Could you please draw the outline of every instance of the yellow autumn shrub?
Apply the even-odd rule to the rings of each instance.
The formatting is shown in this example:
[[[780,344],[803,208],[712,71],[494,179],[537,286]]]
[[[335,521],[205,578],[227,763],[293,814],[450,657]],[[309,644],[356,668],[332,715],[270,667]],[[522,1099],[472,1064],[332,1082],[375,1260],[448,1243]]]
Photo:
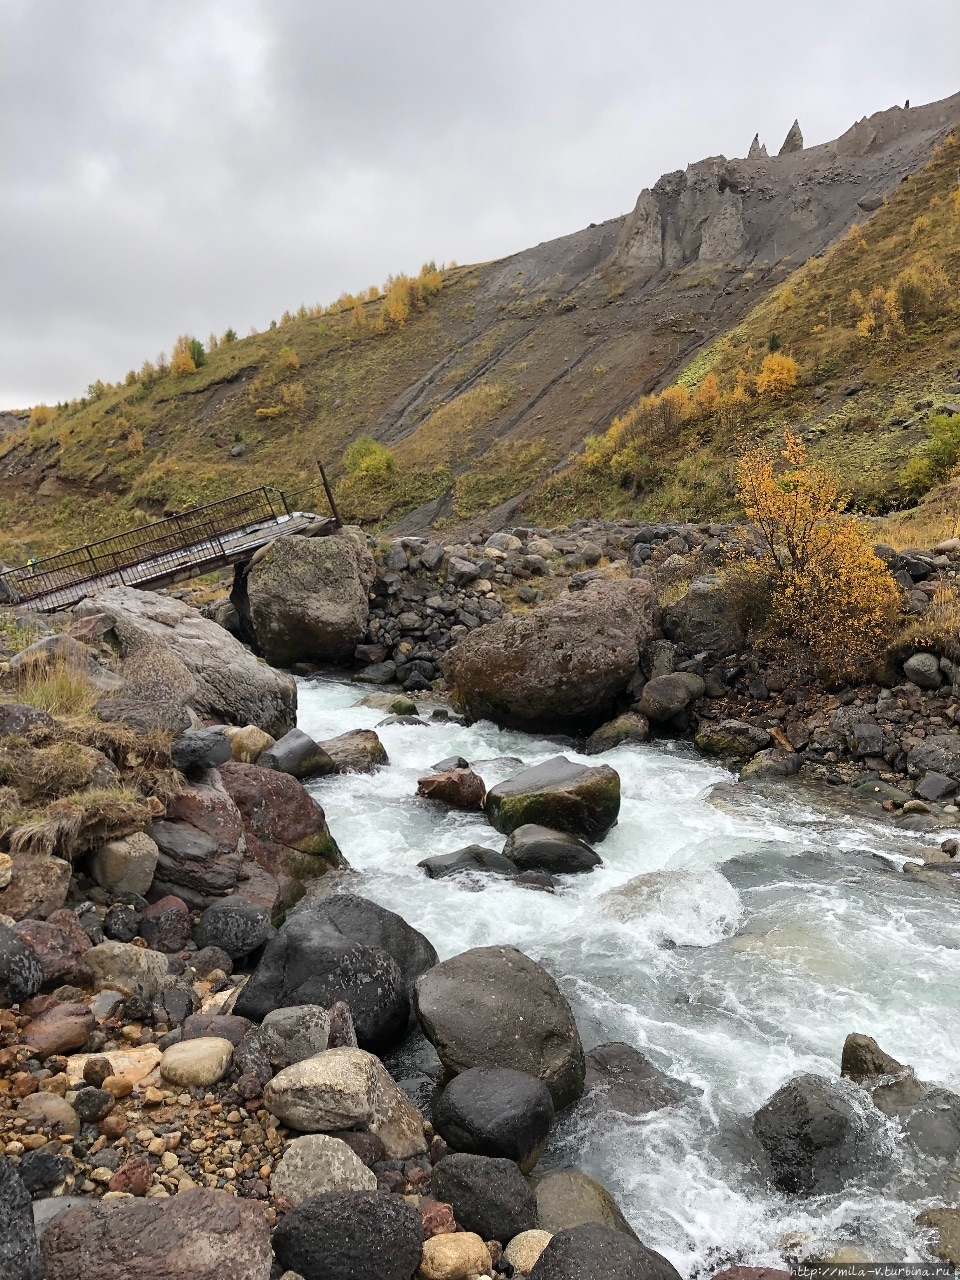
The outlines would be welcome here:
[[[885,564],[876,556],[867,530],[857,519],[844,514],[845,498],[831,472],[810,461],[802,441],[787,431],[781,456],[786,465],[778,468],[775,453],[764,446],[745,454],[738,467],[738,496],[759,534],[760,558],[746,561],[735,575],[734,592],[752,603],[748,625],[771,645],[808,662],[821,676],[833,681],[863,677],[889,644],[897,623],[900,605],[898,589]]]

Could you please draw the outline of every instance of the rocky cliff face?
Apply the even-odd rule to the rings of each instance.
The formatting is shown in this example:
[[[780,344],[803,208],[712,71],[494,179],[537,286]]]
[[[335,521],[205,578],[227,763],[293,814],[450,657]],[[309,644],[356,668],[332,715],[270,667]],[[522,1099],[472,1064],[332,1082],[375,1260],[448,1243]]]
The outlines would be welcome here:
[[[641,192],[633,212],[625,219],[613,259],[614,265],[645,281],[659,272],[698,262],[744,267],[756,261],[803,260],[823,248],[859,218],[876,209],[903,177],[927,159],[933,146],[959,114],[960,94],[948,100],[915,109],[896,107],[859,120],[837,140],[805,149],[799,124],[795,120],[777,156],[771,158],[756,136],[745,159],[709,158],[661,177],[653,187]]]

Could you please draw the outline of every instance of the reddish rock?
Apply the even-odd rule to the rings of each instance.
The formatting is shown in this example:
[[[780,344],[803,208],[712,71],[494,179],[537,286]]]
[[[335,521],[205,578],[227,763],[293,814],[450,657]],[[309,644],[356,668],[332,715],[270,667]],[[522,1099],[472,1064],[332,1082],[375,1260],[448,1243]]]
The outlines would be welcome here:
[[[68,892],[71,872],[71,864],[61,858],[18,854],[13,857],[10,883],[0,891],[0,915],[7,915],[18,921],[27,918],[44,919],[64,906]]]
[[[152,1171],[149,1160],[143,1156],[131,1158],[124,1162],[111,1178],[109,1182],[109,1190],[124,1192],[137,1196],[144,1196],[151,1185]]]
[[[74,1003],[63,1003],[47,1010],[31,1022],[23,1034],[23,1040],[34,1052],[35,1056],[42,1059],[51,1055],[67,1053],[81,1049],[96,1026],[94,1015],[87,1006]]]
[[[189,909],[183,900],[173,895],[166,895],[150,905],[143,911],[140,926],[140,934],[152,949],[171,954],[182,950],[192,936],[192,924]]]
[[[99,1123],[100,1132],[108,1138],[113,1139],[122,1137],[129,1123],[125,1114],[113,1112]]]
[[[166,1199],[139,1199],[101,1205],[95,1201],[71,1208],[57,1216],[45,1231],[40,1245],[46,1280],[184,1280],[268,1280],[271,1268],[270,1224],[264,1209],[254,1201],[209,1188],[195,1188]]]
[[[212,900],[232,892],[236,885],[245,850],[243,823],[237,808],[223,787],[216,771],[210,771],[203,782],[189,788],[168,802],[165,818],[152,824],[147,831],[160,850],[154,877],[155,886],[162,892],[175,894],[193,908],[205,907]]]
[[[448,1204],[438,1201],[429,1201],[421,1205],[424,1238],[429,1239],[437,1235],[454,1233],[458,1230],[452,1207]]]
[[[262,868],[278,880],[284,902],[288,905],[300,896],[302,883],[346,864],[327,826],[323,809],[309,794],[298,780],[289,775],[238,762],[229,762],[219,769],[223,784],[241,815],[248,853]]]
[[[482,810],[486,794],[485,786],[482,779],[470,769],[457,768],[418,779],[417,795],[439,801],[457,809],[468,811],[477,811]]]
[[[56,910],[46,921],[25,919],[14,925],[14,933],[33,950],[40,962],[43,972],[43,989],[50,990],[65,984],[83,987],[92,984],[92,975],[83,960],[83,955],[90,947],[90,940],[81,927],[74,913],[67,910]]]

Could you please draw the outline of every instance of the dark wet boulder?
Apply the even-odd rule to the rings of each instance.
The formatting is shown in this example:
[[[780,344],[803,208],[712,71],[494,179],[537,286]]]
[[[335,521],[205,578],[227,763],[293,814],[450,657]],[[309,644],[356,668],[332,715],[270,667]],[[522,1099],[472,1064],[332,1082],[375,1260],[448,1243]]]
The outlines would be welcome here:
[[[400,1196],[375,1191],[333,1191],[308,1199],[283,1217],[273,1236],[273,1249],[281,1266],[309,1280],[409,1280],[419,1265],[423,1243],[423,1229],[420,1211],[404,1201]]]
[[[511,833],[502,852],[515,866],[518,871],[541,871],[553,875],[587,872],[602,864],[602,859],[588,844],[569,834],[531,823],[520,826]]]
[[[442,1158],[434,1168],[431,1183],[431,1190],[435,1200],[452,1205],[455,1220],[464,1230],[474,1232],[484,1240],[497,1240],[504,1244],[522,1231],[535,1229],[537,1225],[537,1204],[535,1195],[514,1160],[461,1153],[455,1153]]]
[[[437,879],[463,873],[476,872],[505,875],[511,877],[516,875],[517,868],[503,853],[478,845],[470,845],[447,854],[435,855],[422,860],[418,865],[431,878]]]
[[[558,1232],[544,1250],[530,1274],[530,1280],[582,1280],[586,1276],[592,1280],[680,1280],[680,1274],[666,1258],[637,1240],[605,1226],[591,1223]]]
[[[290,775],[301,780],[336,772],[336,766],[332,758],[314,739],[298,728],[294,728],[259,754],[256,762],[258,766]]]
[[[953,1161],[960,1152],[960,1095],[940,1086],[919,1081],[908,1071],[895,1079],[878,1084],[872,1091],[873,1102],[881,1112],[898,1120],[911,1144],[922,1154],[935,1159]]]
[[[49,991],[65,984],[83,987],[91,984],[92,976],[83,959],[86,952],[91,946],[89,938],[80,925],[75,914],[66,908],[55,912],[45,921],[28,919],[19,921],[12,931],[37,957],[43,970],[43,988]],[[0,971],[3,964],[0,958]]]
[[[678,1083],[662,1072],[639,1050],[623,1043],[608,1043],[596,1047],[586,1054],[585,1098],[608,1109],[632,1116],[641,1116],[678,1102],[683,1094]]]
[[[616,702],[636,672],[640,651],[655,631],[657,607],[654,592],[647,582],[638,580],[595,582],[582,591],[539,606],[526,615],[510,614],[465,636],[442,663],[458,700],[471,719],[488,719],[504,726],[535,731],[590,732],[612,716]]]
[[[434,1127],[454,1151],[508,1159],[516,1162],[524,1173],[528,1173],[537,1163],[553,1123],[555,1111],[550,1093],[542,1081],[526,1073],[506,1068],[471,1068],[455,1077],[433,1104]]]
[[[31,1195],[12,1162],[7,1157],[0,1157],[0,1275],[5,1280],[44,1280],[38,1243],[31,1208]]]
[[[635,1234],[611,1194],[602,1183],[575,1169],[566,1169],[550,1172],[533,1180],[537,1201],[539,1226],[543,1229],[555,1233],[588,1224],[599,1225],[635,1238]]]
[[[340,932],[327,917],[310,911],[290,917],[267,944],[262,958],[235,1003],[235,1013],[259,1022],[273,1009],[298,1005],[319,1005],[326,1008],[341,1000],[350,1007],[359,1046],[376,1054],[399,1042],[407,1029],[410,1007],[405,976],[388,951],[361,945]]]
[[[437,951],[425,936],[406,922],[400,915],[356,894],[337,893],[316,904],[309,907],[310,914],[325,921],[345,938],[368,948],[384,950],[396,962],[411,993],[416,979],[438,962]]]
[[[424,1031],[446,1068],[455,1073],[477,1066],[509,1067],[536,1076],[547,1085],[557,1110],[569,1105],[581,1096],[585,1070],[583,1049],[570,1006],[549,972],[515,948],[495,946],[470,950],[433,967],[418,980],[415,989],[415,1008]]]
[[[490,823],[506,835],[526,824],[536,824],[590,839],[602,839],[616,822],[620,807],[620,779],[616,771],[606,765],[593,767],[576,764],[561,755],[539,765],[523,770],[512,778],[495,786],[488,792],[485,807]]]
[[[236,895],[232,895],[211,904],[203,913],[194,934],[194,939],[198,948],[213,946],[221,948],[233,959],[238,959],[250,953],[265,942],[272,933],[269,914],[266,910]]]
[[[865,1171],[870,1157],[866,1124],[847,1091],[837,1082],[811,1073],[790,1079],[754,1115],[753,1131],[768,1157],[773,1183],[783,1192],[804,1194],[821,1194],[839,1191],[850,1179]]]

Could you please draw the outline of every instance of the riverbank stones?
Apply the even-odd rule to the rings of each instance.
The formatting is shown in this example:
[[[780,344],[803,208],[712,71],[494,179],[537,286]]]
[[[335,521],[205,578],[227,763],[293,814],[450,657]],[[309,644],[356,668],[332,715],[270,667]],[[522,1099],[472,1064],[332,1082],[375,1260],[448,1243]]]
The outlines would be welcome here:
[[[555,1111],[549,1090],[542,1081],[526,1073],[506,1068],[470,1068],[454,1078],[435,1102],[433,1108],[434,1127],[454,1151],[508,1159],[516,1162],[525,1174],[536,1165],[553,1123]]]
[[[166,1081],[182,1087],[211,1085],[222,1079],[230,1068],[234,1047],[228,1039],[213,1037],[203,1037],[182,1041],[166,1049],[160,1059],[159,1068],[160,1074]]]
[[[377,1177],[358,1157],[345,1141],[323,1134],[309,1134],[295,1139],[288,1146],[273,1173],[271,1184],[273,1194],[283,1197],[295,1206],[314,1196],[336,1191],[377,1190]]]

